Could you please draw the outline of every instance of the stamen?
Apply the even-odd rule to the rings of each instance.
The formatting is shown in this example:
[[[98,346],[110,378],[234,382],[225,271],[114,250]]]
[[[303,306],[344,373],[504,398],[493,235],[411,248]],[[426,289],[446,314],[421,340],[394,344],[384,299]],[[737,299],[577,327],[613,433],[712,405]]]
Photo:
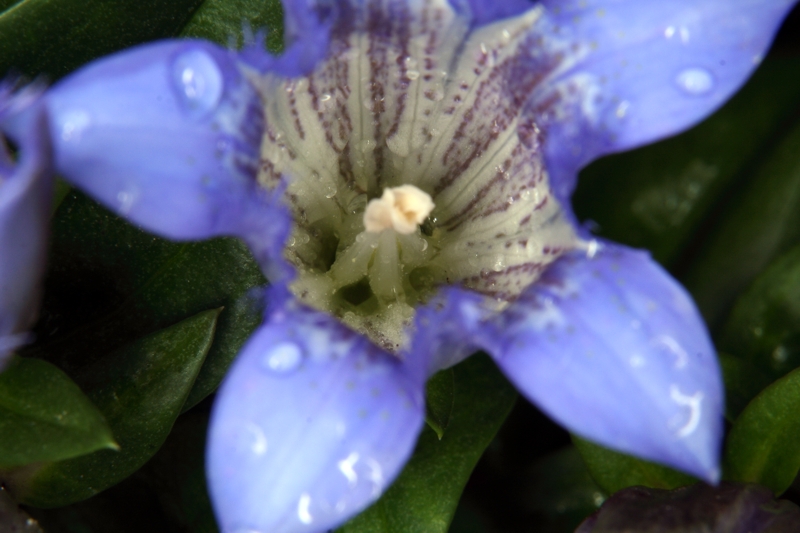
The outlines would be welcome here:
[[[385,189],[381,198],[372,199],[367,206],[364,214],[363,221],[366,231],[372,233],[379,233],[386,229],[392,229],[401,234],[408,235],[414,233],[419,225],[424,222],[435,206],[430,195],[412,185],[403,185],[403,186]]]

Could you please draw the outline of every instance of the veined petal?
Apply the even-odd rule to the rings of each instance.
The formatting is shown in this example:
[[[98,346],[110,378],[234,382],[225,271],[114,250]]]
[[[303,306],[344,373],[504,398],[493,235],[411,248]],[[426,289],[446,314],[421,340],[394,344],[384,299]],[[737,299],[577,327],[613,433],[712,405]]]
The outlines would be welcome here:
[[[411,453],[424,418],[423,382],[406,371],[405,365],[327,315],[290,301],[273,312],[265,325],[250,339],[228,374],[215,403],[210,431],[207,459],[209,487],[222,531],[323,532],[340,524],[375,500],[395,477]]]
[[[719,478],[718,461],[722,434],[723,388],[714,350],[700,316],[686,292],[644,252],[608,244],[592,257],[576,251],[559,259],[536,284],[499,317],[496,334],[487,334],[483,343],[512,382],[532,401],[569,430],[606,446],[674,467],[715,483]]]
[[[164,41],[131,49],[93,63],[57,84],[47,95],[57,169],[63,176],[118,213],[150,230],[171,238],[187,239],[239,233],[241,222],[260,202],[255,181],[263,123],[260,98],[239,70],[229,53],[209,43],[200,41]]]
[[[38,313],[42,275],[44,270],[52,194],[52,158],[45,109],[34,90],[25,90],[13,97],[8,86],[0,86],[0,369],[5,358],[24,338],[23,334],[34,322]],[[15,164],[7,151],[3,138],[3,132],[9,133],[18,146],[18,159]]]
[[[680,0],[667,2],[654,0],[542,0],[547,12],[538,31],[541,45],[551,57],[563,57],[560,70],[534,94],[530,106],[538,125],[546,131],[548,166],[561,198],[566,198],[574,187],[576,171],[591,160],[603,154],[631,148],[678,132],[701,120],[722,104],[747,78],[763,57],[783,17],[794,4],[794,0]]]

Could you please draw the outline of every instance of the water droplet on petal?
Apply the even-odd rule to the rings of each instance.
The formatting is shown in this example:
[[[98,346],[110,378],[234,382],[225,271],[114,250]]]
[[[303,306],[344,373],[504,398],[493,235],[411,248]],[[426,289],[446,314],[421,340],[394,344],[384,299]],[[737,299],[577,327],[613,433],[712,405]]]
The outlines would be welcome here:
[[[203,115],[215,109],[219,103],[224,87],[223,75],[215,61],[205,51],[198,49],[191,49],[178,56],[175,60],[173,66],[173,80],[179,96],[192,115]]]
[[[288,342],[284,342],[273,347],[265,356],[264,363],[265,367],[275,372],[283,373],[290,372],[298,368],[303,358],[303,352],[299,346],[293,343]]]
[[[676,82],[680,88],[690,95],[702,95],[711,91],[714,85],[714,80],[712,74],[707,70],[703,68],[689,68],[680,72],[676,78]]]
[[[119,210],[123,215],[128,214],[136,201],[138,195],[133,191],[128,190],[124,190],[117,193],[117,199],[119,202]]]
[[[314,519],[310,513],[309,509],[311,502],[311,496],[307,493],[303,493],[300,498],[298,502],[298,507],[297,509],[298,517],[303,524],[311,524]]]

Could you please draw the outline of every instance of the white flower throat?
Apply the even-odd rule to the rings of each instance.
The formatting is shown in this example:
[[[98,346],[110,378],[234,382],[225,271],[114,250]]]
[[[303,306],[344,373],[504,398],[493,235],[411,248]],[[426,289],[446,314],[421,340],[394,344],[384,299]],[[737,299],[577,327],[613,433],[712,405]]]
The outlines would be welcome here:
[[[294,216],[294,228],[284,253],[299,273],[291,289],[304,303],[333,314],[393,353],[404,344],[415,306],[427,300],[441,284],[461,284],[501,303],[509,301],[537,279],[548,264],[579,242],[550,189],[542,160],[538,127],[520,114],[525,99],[540,78],[518,74],[531,44],[528,32],[538,19],[537,10],[472,31],[446,0],[384,1],[385,6],[354,15],[350,28],[335,28],[329,59],[307,78],[291,80],[270,76],[257,80],[266,106],[260,182],[274,188],[284,175],[289,177],[286,200]]]

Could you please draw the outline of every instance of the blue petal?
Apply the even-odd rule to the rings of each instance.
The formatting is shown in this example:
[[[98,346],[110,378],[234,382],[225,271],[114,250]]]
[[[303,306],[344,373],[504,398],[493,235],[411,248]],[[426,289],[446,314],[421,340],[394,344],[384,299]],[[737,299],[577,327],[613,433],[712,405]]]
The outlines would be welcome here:
[[[457,11],[466,15],[474,27],[491,23],[501,19],[518,15],[532,8],[534,4],[529,0],[449,0],[450,2]]]
[[[398,473],[411,454],[424,419],[423,382],[406,372],[404,363],[381,350],[328,315],[289,302],[272,313],[268,321],[248,342],[224,381],[213,410],[207,457],[207,471],[212,500],[222,531],[319,532],[337,526],[375,500]]]
[[[546,11],[539,27],[541,45],[552,58],[562,60],[555,73],[534,97],[532,108],[547,136],[546,150],[549,166],[561,198],[566,198],[572,190],[577,170],[599,155],[631,148],[681,131],[707,116],[731,96],[758,65],[781,21],[795,0],[789,0],[543,0]]]
[[[47,95],[57,169],[64,177],[122,215],[152,231],[171,238],[188,239],[240,233],[243,220],[260,208],[259,188],[255,181],[263,126],[262,107],[256,91],[244,78],[229,53],[209,43],[200,41],[165,41],[131,49],[93,63],[57,84]]]
[[[559,259],[546,274],[501,316],[496,332],[485,336],[485,344],[507,376],[527,397],[569,430],[606,446],[680,469],[714,483],[719,479],[718,461],[722,435],[723,389],[714,350],[700,316],[686,292],[644,252],[607,244],[592,258],[577,252]]]
[[[52,194],[52,157],[44,106],[27,90],[13,97],[7,86],[0,86],[0,369],[8,354],[25,339],[24,333],[34,322],[38,313],[42,277],[44,270]],[[18,161],[14,164],[6,150],[2,132],[13,138],[18,148]]]
[[[418,371],[426,379],[438,371],[455,365],[482,348],[480,344],[482,336],[478,333],[494,314],[490,306],[493,300],[472,291],[454,287],[445,287],[431,300],[416,310],[411,346],[402,354],[410,367]]]

